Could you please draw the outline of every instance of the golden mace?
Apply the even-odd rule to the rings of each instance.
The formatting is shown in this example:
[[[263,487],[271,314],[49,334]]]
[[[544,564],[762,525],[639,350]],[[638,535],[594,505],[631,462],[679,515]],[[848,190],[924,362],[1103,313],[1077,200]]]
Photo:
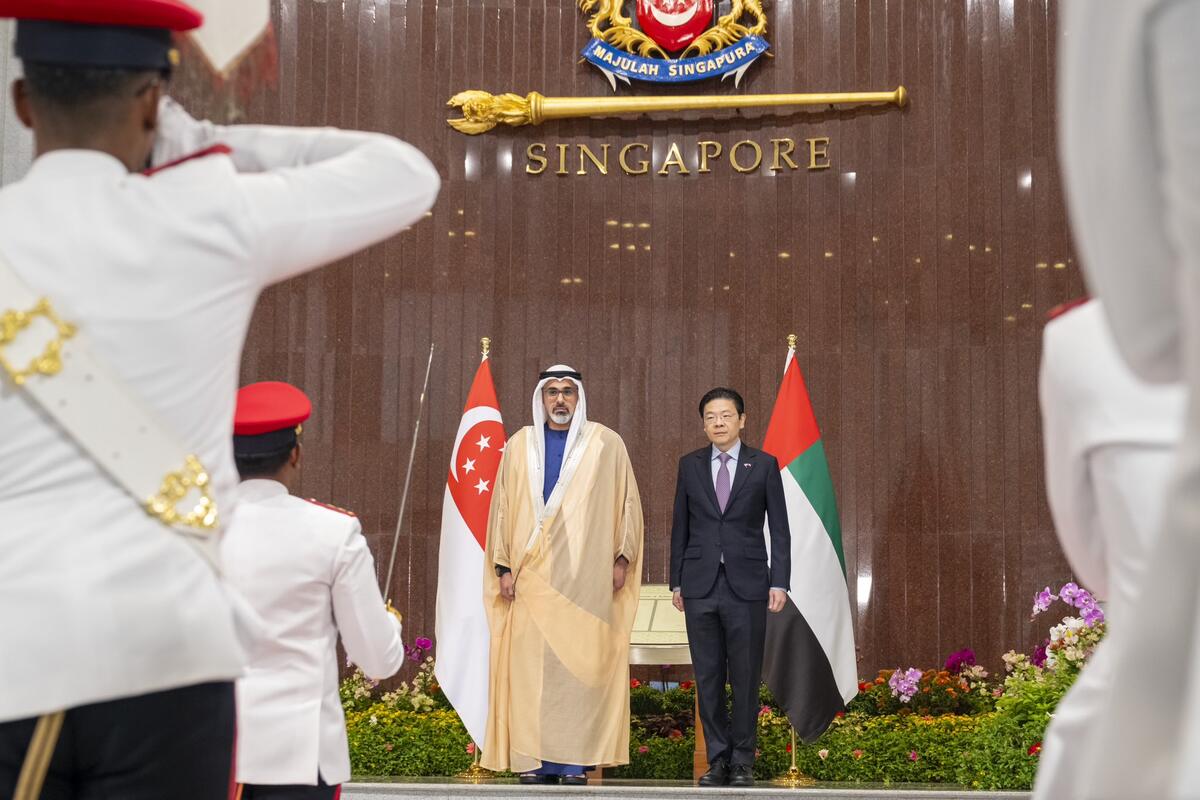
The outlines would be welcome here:
[[[495,95],[479,90],[463,91],[453,96],[447,103],[448,107],[461,108],[463,117],[446,121],[459,132],[475,135],[487,132],[499,124],[511,126],[538,125],[549,120],[637,113],[800,106],[876,105],[890,104],[902,107],[908,103],[907,91],[902,85],[893,91],[873,92],[700,96],[578,97],[546,97],[535,91],[523,97],[513,93]]]

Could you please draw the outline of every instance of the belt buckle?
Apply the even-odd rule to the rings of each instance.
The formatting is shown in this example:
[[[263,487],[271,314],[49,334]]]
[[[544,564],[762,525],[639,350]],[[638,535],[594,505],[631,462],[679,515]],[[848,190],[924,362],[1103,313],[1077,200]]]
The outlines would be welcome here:
[[[169,526],[181,526],[202,533],[210,533],[217,527],[218,517],[216,505],[210,490],[211,478],[196,456],[188,455],[181,470],[166,474],[158,493],[146,500],[144,507],[148,514]],[[179,511],[178,504],[193,490],[199,491],[201,498],[190,511]]]
[[[22,386],[32,375],[53,376],[62,370],[62,348],[65,341],[73,337],[77,331],[76,327],[62,319],[55,311],[47,298],[41,298],[27,311],[9,309],[0,314],[0,366],[17,386]],[[4,353],[4,348],[12,343],[38,316],[46,319],[56,328],[56,336],[48,342],[41,355],[34,357],[26,367],[19,368],[9,362]]]

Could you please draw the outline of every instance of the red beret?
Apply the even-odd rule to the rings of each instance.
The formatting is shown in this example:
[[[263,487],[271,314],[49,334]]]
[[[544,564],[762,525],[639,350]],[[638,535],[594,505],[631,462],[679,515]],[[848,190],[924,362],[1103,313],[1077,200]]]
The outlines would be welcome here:
[[[121,26],[159,28],[174,31],[187,31],[199,27],[203,21],[203,14],[179,0],[0,0],[0,18],[72,23],[105,26]]]
[[[253,436],[293,428],[310,418],[312,409],[311,401],[301,390],[285,382],[267,381],[248,385],[239,390],[234,423],[234,434],[240,436]]]

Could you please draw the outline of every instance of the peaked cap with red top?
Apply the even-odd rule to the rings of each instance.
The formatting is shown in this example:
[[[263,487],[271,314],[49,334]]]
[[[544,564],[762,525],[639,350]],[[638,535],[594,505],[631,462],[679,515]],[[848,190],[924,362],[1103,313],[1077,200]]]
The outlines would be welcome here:
[[[234,449],[237,456],[259,456],[290,451],[298,442],[299,426],[311,417],[312,407],[310,399],[299,389],[285,382],[267,381],[248,385],[239,390],[234,422]]]
[[[203,21],[203,14],[178,0],[0,0],[0,18],[17,19],[16,55],[23,60],[48,65],[87,68],[149,69],[169,71],[179,57],[173,46],[172,33],[196,29]]]

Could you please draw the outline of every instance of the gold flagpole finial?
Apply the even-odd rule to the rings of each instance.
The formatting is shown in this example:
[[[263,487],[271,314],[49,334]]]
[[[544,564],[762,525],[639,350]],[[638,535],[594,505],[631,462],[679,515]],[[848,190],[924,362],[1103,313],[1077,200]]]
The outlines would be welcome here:
[[[488,337],[482,337],[480,341],[481,354],[483,358],[489,357],[492,340]]]
[[[789,334],[786,338],[787,344],[789,349],[795,350],[797,345],[798,340],[798,336],[795,334]]]

